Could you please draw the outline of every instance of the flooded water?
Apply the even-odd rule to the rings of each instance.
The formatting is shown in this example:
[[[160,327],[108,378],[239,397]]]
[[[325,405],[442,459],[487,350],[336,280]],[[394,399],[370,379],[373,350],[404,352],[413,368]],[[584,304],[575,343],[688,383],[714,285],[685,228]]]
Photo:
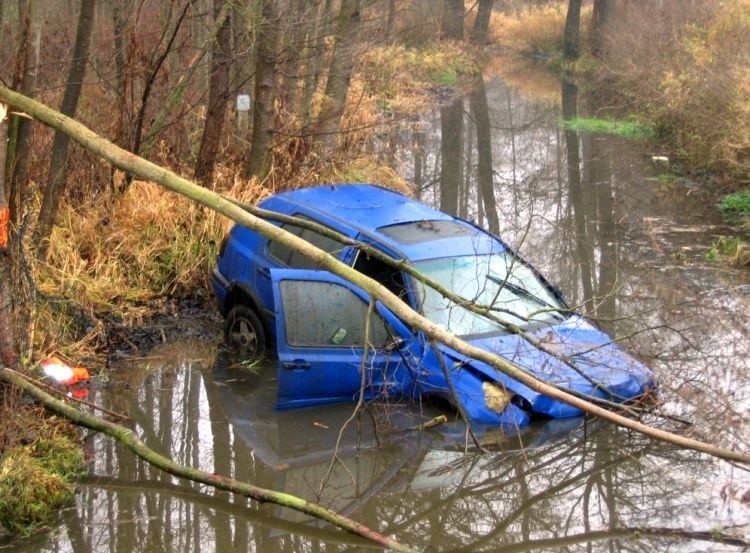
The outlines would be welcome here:
[[[483,448],[476,448],[456,420],[423,432],[414,428],[439,413],[426,407],[398,404],[374,405],[352,418],[353,405],[276,412],[274,368],[236,366],[211,342],[187,342],[165,346],[146,357],[126,360],[113,370],[109,381],[94,386],[88,399],[125,415],[147,445],[181,463],[314,500],[422,551],[617,551],[741,551],[750,531],[750,476],[745,469],[692,452],[686,452],[607,425],[581,419],[559,420],[532,427],[518,437],[489,428],[477,432]],[[445,106],[432,117],[390,136],[377,146],[412,182],[420,200],[473,220],[503,236],[565,293],[569,301],[620,338],[658,373],[662,406],[652,423],[737,449],[750,450],[748,426],[750,399],[750,280],[747,273],[707,261],[706,254],[725,229],[700,184],[662,179],[648,147],[612,137],[563,132],[558,124],[563,115],[596,113],[597,107],[578,98],[574,89],[561,86],[557,99],[533,97],[495,77],[468,97]],[[87,441],[92,474],[82,483],[74,505],[62,511],[59,528],[20,546],[19,551],[318,552],[370,550],[362,541],[290,510],[254,502],[178,480],[149,466],[109,439],[93,434]]]

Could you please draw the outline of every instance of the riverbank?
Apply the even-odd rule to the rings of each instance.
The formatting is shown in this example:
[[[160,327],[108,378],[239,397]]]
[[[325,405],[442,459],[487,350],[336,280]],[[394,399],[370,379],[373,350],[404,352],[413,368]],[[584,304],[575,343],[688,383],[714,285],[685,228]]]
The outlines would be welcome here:
[[[680,4],[679,9],[670,2],[651,8],[619,6],[595,15],[590,6],[581,11],[580,55],[574,60],[563,60],[563,33],[568,2],[562,2],[524,9],[514,14],[496,13],[491,24],[492,43],[511,58],[527,60],[578,81],[591,117],[627,121],[651,128],[663,154],[671,162],[669,170],[675,174],[691,176],[727,196],[718,206],[742,234],[750,233],[750,74],[747,55],[750,50],[750,35],[747,30],[750,19],[750,3],[745,0]]]

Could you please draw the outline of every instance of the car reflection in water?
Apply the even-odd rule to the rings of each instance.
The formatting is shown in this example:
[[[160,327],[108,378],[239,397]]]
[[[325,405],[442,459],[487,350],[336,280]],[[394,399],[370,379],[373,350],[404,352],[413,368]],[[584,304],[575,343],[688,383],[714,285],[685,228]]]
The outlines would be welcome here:
[[[438,488],[457,484],[467,474],[455,464],[467,459],[466,448],[475,438],[484,449],[504,453],[516,453],[536,448],[583,432],[585,422],[582,417],[553,419],[517,428],[472,425],[473,438],[458,415],[449,416],[446,421],[427,430],[420,429],[422,424],[446,413],[444,409],[409,402],[364,404],[358,409],[352,404],[338,404],[277,411],[278,377],[272,361],[249,368],[234,363],[225,355],[220,355],[206,385],[216,387],[219,406],[236,436],[243,440],[252,453],[250,462],[264,464],[276,472],[275,489],[287,491],[321,504],[339,513],[353,514],[374,495],[384,491],[397,492]],[[277,515],[289,520],[301,521],[310,518],[303,514],[277,508]]]

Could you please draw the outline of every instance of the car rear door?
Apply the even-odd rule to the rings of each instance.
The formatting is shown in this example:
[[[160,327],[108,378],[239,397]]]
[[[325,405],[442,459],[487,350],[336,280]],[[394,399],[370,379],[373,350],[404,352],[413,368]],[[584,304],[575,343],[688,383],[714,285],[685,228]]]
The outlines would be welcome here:
[[[279,388],[277,400],[278,409],[356,400],[363,391],[366,399],[377,397],[387,398],[410,393],[412,382],[395,345],[403,346],[408,337],[405,327],[391,312],[378,303],[368,317],[369,297],[360,288],[326,271],[295,269],[272,269],[270,273],[274,297],[277,341]]]

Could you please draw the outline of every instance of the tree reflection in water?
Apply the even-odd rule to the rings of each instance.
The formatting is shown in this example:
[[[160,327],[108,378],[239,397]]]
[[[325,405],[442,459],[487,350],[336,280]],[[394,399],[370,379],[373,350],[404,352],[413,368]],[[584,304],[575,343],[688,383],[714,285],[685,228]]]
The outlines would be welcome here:
[[[580,419],[558,420],[535,426],[519,436],[496,429],[478,429],[486,452],[466,447],[465,433],[457,421],[427,433],[409,430],[435,413],[404,405],[374,406],[350,427],[336,450],[339,426],[351,413],[352,405],[276,412],[273,408],[276,380],[271,365],[257,372],[228,367],[221,355],[214,364],[211,348],[182,344],[164,351],[147,362],[119,367],[110,390],[95,391],[95,401],[129,414],[146,443],[181,462],[317,500],[418,548],[439,551],[490,551],[575,550],[577,546],[599,550],[685,551],[686,539],[663,533],[662,528],[709,527],[718,507],[704,488],[685,485],[686,474],[710,486],[715,468],[706,458],[650,443],[630,433]],[[134,459],[131,452],[97,435],[89,443],[95,473],[84,482],[75,507],[65,510],[59,535],[34,550],[77,551],[343,551],[362,544],[359,540],[315,523],[300,514],[272,506],[264,506],[177,480]]]

